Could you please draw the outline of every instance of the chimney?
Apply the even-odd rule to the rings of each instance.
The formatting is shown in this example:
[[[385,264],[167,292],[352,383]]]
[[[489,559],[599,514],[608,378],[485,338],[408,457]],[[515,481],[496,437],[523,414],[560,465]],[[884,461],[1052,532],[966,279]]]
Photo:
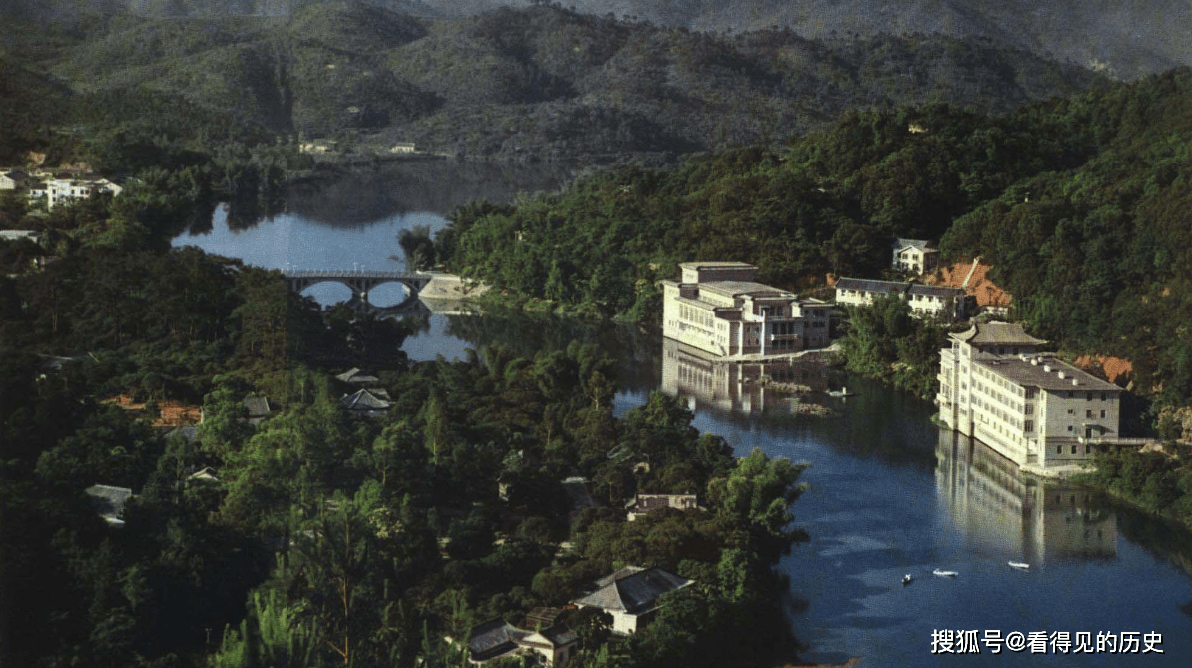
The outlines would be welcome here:
[[[1065,379],[1065,373],[1062,371],[1058,371],[1058,373],[1057,374],[1059,379]]]
[[[1044,365],[1044,371],[1050,373],[1051,371],[1052,370],[1050,365]]]
[[[1031,364],[1034,366],[1038,366],[1040,360],[1036,357],[1031,359]]]
[[[1078,380],[1077,378],[1072,378],[1072,384],[1073,386],[1077,386],[1079,385]]]

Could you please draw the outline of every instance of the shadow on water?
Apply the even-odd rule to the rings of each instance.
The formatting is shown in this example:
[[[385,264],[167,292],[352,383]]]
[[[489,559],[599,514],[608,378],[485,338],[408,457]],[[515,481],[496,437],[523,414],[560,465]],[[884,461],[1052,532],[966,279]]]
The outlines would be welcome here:
[[[474,201],[507,202],[519,193],[532,193],[556,190],[573,178],[573,171],[568,167],[539,165],[526,166],[482,163],[463,163],[443,160],[388,165],[377,169],[355,170],[330,183],[305,183],[294,186],[287,197],[287,207],[290,212],[317,223],[338,227],[354,227],[368,225],[391,216],[415,212],[430,212],[446,217],[458,206]]]
[[[617,364],[618,388],[623,391],[647,392],[660,386],[660,378],[657,351],[661,338],[658,334],[638,325],[604,322],[596,324],[571,317],[498,311],[487,312],[482,316],[449,316],[446,333],[469,343],[475,349],[495,344],[515,352],[518,356],[531,358],[539,351],[565,351],[572,341],[595,345]]]

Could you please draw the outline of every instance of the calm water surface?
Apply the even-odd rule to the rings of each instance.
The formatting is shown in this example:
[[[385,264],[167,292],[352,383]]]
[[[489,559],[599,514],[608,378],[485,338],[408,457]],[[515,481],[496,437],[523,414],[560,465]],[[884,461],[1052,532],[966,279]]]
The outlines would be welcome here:
[[[550,319],[430,317],[427,328],[404,343],[413,359],[460,358],[467,348],[495,341],[526,353],[542,347],[561,347],[574,337],[598,343],[620,358],[623,389],[615,398],[619,414],[641,403],[658,386],[689,401],[699,429],[724,435],[741,455],[755,449],[811,464],[801,479],[811,486],[794,506],[797,521],[811,536],[779,565],[791,580],[786,599],[789,619],[809,661],[841,661],[858,656],[860,666],[970,665],[975,666],[1192,666],[1192,540],[1187,533],[1073,486],[1027,479],[985,446],[937,429],[930,420],[933,405],[858,378],[844,379],[856,397],[825,400],[837,415],[825,418],[792,414],[787,398],[697,375],[658,338],[630,329],[596,331]],[[435,189],[435,184],[461,198],[490,186],[492,200],[510,192],[554,187],[545,175],[478,174],[406,172],[368,176],[329,191],[300,194],[290,211],[241,230],[228,227],[226,210],[216,212],[210,230],[174,240],[265,267],[399,269],[396,233],[417,224],[438,228],[455,202]],[[981,643],[979,655],[931,654],[935,630],[1068,633],[1104,633],[1160,633],[1162,654],[1032,654],[1029,650],[993,654]],[[1028,573],[1008,568],[1009,559],[1032,564]],[[933,568],[959,571],[957,578],[933,577]],[[339,299],[333,291],[315,295],[324,302]],[[899,584],[904,572],[917,578],[909,587]]]

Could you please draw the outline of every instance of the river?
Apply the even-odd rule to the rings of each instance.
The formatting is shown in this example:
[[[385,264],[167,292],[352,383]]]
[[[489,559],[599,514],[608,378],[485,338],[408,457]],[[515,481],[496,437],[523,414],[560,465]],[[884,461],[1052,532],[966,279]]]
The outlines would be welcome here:
[[[598,327],[548,317],[431,315],[429,325],[402,346],[413,359],[460,358],[468,348],[496,341],[528,354],[539,348],[562,347],[574,337],[597,342],[620,360],[619,414],[643,402],[655,387],[684,398],[693,409],[697,428],[725,436],[740,455],[756,449],[810,464],[802,479],[810,486],[794,506],[796,521],[811,536],[779,564],[791,583],[783,597],[792,628],[807,660],[839,662],[858,656],[858,666],[972,665],[977,666],[1192,666],[1192,535],[1077,486],[1027,478],[984,445],[939,429],[931,421],[933,405],[861,378],[822,376],[802,368],[810,383],[847,384],[853,398],[819,400],[835,414],[827,417],[798,414],[789,399],[752,384],[716,380],[732,374],[712,374],[655,335],[632,327]],[[439,228],[452,207],[477,196],[500,202],[516,192],[557,188],[569,174],[445,163],[430,168],[414,165],[358,175],[324,190],[294,193],[286,212],[250,225],[229,225],[226,209],[217,210],[210,228],[176,238],[175,245],[192,245],[262,267],[398,269],[396,233],[417,224]],[[1058,655],[1050,644],[994,654],[984,639],[993,630],[1001,635],[1067,632],[1075,649],[1082,633],[1088,633],[1091,653]],[[1138,639],[1138,653],[1110,653],[1096,638],[1107,633]],[[979,654],[961,657],[932,650],[961,648],[965,631],[977,631]],[[341,298],[330,286],[315,286],[316,297],[325,302]],[[1146,633],[1162,635],[1155,652],[1143,654]],[[953,579],[931,575],[935,567],[959,572]],[[1009,560],[1031,563],[1026,572],[1008,568]],[[899,582],[907,572],[916,578],[906,587]],[[946,645],[947,632],[959,639]]]

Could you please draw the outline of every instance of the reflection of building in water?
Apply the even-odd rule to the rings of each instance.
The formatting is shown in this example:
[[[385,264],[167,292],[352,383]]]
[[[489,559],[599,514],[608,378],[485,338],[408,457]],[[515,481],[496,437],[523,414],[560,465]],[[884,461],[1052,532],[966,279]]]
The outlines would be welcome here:
[[[789,391],[780,391],[774,384],[799,385],[818,391],[826,390],[826,369],[823,364],[807,361],[782,359],[760,360],[745,362],[730,362],[669,338],[663,338],[662,389],[666,393],[687,399],[693,409],[700,404],[727,411],[744,412],[759,412],[776,406],[792,407],[792,395]]]
[[[1003,547],[1016,557],[1033,564],[1047,561],[1114,557],[1117,552],[1116,517],[1111,510],[1099,508],[1090,497],[1091,491],[1069,484],[1037,479],[1021,473],[1018,465],[979,441],[942,428],[939,435],[936,474],[938,493],[959,527],[970,540],[993,547]]]

